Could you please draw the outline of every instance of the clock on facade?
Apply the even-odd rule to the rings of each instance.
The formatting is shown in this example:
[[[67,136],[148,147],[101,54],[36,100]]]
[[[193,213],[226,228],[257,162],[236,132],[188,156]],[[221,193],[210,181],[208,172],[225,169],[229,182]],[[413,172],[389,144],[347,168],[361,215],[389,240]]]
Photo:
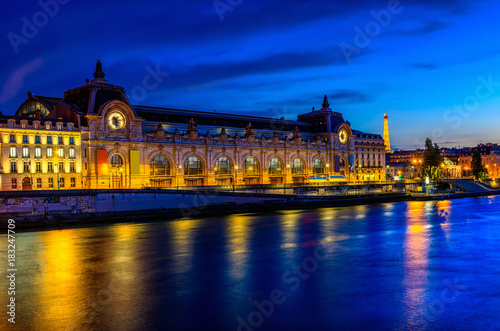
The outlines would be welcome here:
[[[123,114],[119,112],[115,111],[111,113],[108,118],[108,123],[111,129],[116,130],[120,130],[124,128],[125,124],[125,118]]]
[[[345,142],[346,144],[348,136],[346,130],[344,129],[342,129],[339,134],[339,141],[344,144]]]

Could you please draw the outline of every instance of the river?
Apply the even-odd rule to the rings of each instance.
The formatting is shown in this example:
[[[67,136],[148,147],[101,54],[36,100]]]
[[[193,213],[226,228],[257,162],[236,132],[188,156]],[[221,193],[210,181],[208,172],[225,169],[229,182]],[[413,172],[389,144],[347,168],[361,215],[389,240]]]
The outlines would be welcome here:
[[[7,321],[8,281],[0,282],[0,302],[3,309],[0,330],[317,330],[500,330],[500,196],[435,202],[404,202],[352,207],[281,211],[263,214],[243,214],[201,219],[180,219],[161,222],[138,222],[41,231],[21,231],[16,234],[16,327]],[[0,268],[7,270],[7,237],[5,231],[0,237],[2,242]]]

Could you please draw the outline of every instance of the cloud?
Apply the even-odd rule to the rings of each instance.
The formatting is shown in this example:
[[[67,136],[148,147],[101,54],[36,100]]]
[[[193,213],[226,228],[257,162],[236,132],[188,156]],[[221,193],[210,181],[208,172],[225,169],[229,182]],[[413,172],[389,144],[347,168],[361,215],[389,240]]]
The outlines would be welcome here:
[[[433,63],[413,63],[409,65],[414,68],[421,69],[433,70],[438,68],[439,66]]]
[[[41,67],[43,63],[43,59],[38,58],[29,62],[15,70],[7,79],[2,88],[0,95],[0,104],[7,101],[16,95],[19,90],[24,87],[24,81],[26,77],[33,73]]]

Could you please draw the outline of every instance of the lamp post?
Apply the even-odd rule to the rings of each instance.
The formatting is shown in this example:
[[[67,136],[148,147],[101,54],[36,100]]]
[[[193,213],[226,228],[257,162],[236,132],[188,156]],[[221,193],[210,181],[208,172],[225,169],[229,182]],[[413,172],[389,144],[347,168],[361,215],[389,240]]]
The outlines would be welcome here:
[[[233,193],[235,190],[235,186],[237,171],[238,167],[236,164],[233,169]]]
[[[176,165],[176,179],[177,191],[179,188],[179,172],[182,167],[183,166],[181,166],[177,164]]]
[[[327,163],[326,166],[327,170],[326,168],[327,179],[328,181],[329,171],[329,163]],[[350,180],[350,171],[349,173],[349,182]]]
[[[60,170],[58,165],[57,163],[53,166],[55,166],[55,168],[57,175],[57,180],[58,190],[60,190],[60,185],[59,174],[59,170]]]

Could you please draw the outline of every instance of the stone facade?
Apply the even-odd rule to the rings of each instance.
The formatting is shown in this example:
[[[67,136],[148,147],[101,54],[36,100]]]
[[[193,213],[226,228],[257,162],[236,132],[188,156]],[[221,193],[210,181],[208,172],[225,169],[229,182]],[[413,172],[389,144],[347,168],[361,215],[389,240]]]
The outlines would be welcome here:
[[[48,146],[46,135],[63,136],[63,155],[56,158],[64,163],[65,171],[57,175],[64,177],[65,188],[133,188],[209,185],[296,183],[308,183],[320,179],[327,181],[385,181],[385,142],[379,134],[370,134],[352,129],[349,121],[344,120],[342,114],[332,111],[325,96],[322,108],[299,115],[297,121],[240,115],[132,105],[121,87],[107,83],[99,62],[93,80],[80,87],[66,91],[62,99],[34,96],[30,93],[14,117],[3,116],[1,152],[2,158],[2,190],[14,189],[9,181],[14,178],[42,177],[42,188],[31,185],[31,189],[57,189],[48,185],[49,178],[57,178],[56,174],[47,170],[51,158],[46,155]],[[9,164],[13,162],[7,151],[13,146],[20,150],[26,146],[33,150],[39,144],[42,152],[40,173],[33,166],[26,172],[11,172]],[[46,130],[44,124],[56,122],[56,130]],[[26,134],[30,136],[28,145],[18,139]],[[16,136],[16,142],[9,142],[11,133]],[[37,134],[41,137],[39,143],[32,141]],[[74,147],[69,144],[69,137],[73,137]],[[72,147],[74,159],[68,156]],[[18,185],[15,189],[29,189]],[[30,161],[36,162],[30,153]],[[24,162],[18,157],[15,162]],[[20,127],[21,123],[26,123],[26,127]],[[12,121],[15,127],[8,127]],[[38,130],[33,126],[38,122]],[[69,168],[74,161],[74,168]]]

